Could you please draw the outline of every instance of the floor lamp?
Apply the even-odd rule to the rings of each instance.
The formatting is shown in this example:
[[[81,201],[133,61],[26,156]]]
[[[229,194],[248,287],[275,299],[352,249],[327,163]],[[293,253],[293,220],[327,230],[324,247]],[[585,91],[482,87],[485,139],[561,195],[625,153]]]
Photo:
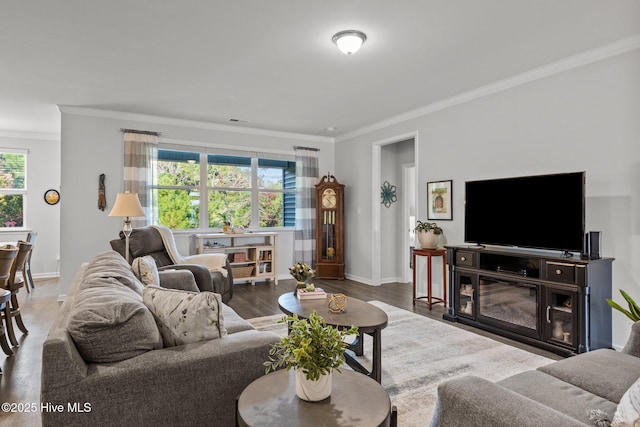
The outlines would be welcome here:
[[[118,193],[113,207],[108,216],[124,217],[123,233],[125,236],[125,257],[127,262],[129,263],[129,238],[132,232],[131,217],[141,217],[145,216],[144,212],[141,206],[137,193],[124,192],[126,193]]]

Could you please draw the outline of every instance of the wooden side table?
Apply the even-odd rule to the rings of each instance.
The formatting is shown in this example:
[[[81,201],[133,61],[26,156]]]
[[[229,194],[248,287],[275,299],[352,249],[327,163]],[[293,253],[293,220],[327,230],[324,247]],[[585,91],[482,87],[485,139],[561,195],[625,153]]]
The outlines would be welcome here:
[[[424,249],[414,249],[412,262],[413,268],[413,304],[415,305],[416,301],[421,301],[423,298],[431,310],[433,304],[442,303],[446,306],[447,291],[446,278],[446,249]],[[443,298],[435,297],[432,294],[432,257],[442,257],[443,289]],[[426,257],[427,267],[427,296],[417,296],[416,269],[417,271],[416,256]]]
[[[259,426],[268,427],[323,426],[327,427],[350,426],[397,426],[397,413],[390,401],[389,395],[380,384],[364,375],[345,369],[340,373],[334,371],[332,381],[333,385],[330,397],[318,402],[308,402],[298,398],[295,391],[295,375],[294,370],[287,371],[283,369],[258,378],[244,389],[237,401],[237,425],[241,427]]]

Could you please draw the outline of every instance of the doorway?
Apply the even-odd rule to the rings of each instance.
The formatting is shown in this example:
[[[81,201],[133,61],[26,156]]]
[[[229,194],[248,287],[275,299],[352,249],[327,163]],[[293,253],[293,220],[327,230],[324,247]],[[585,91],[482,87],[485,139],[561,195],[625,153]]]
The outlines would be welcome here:
[[[417,132],[373,143],[372,174],[373,195],[372,202],[373,247],[372,256],[372,284],[379,285],[385,283],[398,282],[409,283],[412,276],[409,268],[411,235],[409,229],[413,229],[410,218],[413,214],[415,219],[415,207],[417,198],[416,189],[416,176],[418,169],[417,160]],[[380,203],[380,192],[381,184],[385,181],[397,186],[398,202],[386,207]]]

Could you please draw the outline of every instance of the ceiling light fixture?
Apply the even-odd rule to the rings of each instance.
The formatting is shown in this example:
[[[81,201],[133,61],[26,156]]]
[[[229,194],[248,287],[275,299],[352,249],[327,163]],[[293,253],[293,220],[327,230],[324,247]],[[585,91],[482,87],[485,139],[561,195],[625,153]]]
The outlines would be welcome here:
[[[352,54],[358,51],[367,38],[363,32],[356,30],[345,30],[337,33],[332,37],[332,41],[336,44],[340,51],[348,55]]]

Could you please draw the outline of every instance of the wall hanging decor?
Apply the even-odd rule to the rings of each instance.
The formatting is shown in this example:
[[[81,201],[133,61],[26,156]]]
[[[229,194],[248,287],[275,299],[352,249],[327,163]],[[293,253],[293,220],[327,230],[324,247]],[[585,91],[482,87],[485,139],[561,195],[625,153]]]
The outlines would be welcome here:
[[[430,182],[427,183],[427,203],[428,219],[452,220],[452,183],[451,179],[446,181]]]
[[[54,189],[48,189],[44,194],[44,199],[46,203],[50,205],[54,205],[58,203],[60,200],[60,195],[58,191]]]
[[[385,205],[385,207],[389,208],[391,204],[397,201],[396,189],[396,185],[392,185],[386,180],[381,187],[381,199],[382,199],[381,203]]]
[[[104,211],[106,207],[105,182],[105,174],[100,174],[99,177],[99,189],[98,194],[99,192],[98,201],[98,209],[102,211]]]

